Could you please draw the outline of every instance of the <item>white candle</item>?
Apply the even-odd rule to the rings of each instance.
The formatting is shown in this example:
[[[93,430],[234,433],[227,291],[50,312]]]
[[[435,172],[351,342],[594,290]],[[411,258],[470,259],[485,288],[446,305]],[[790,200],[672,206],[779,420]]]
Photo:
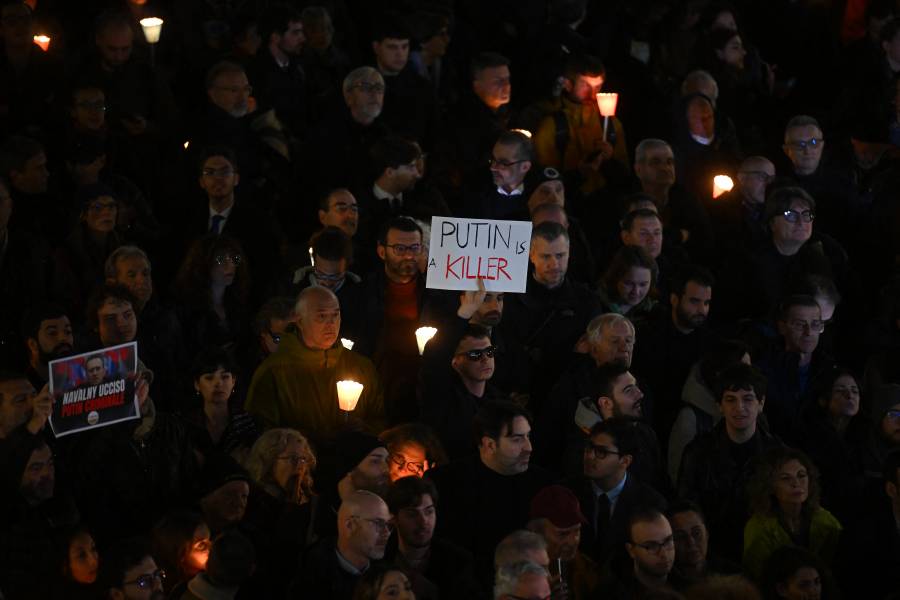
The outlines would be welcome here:
[[[142,27],[146,41],[151,44],[157,44],[160,38],[161,30],[164,21],[157,17],[150,17],[139,20]]]
[[[734,185],[733,181],[728,175],[716,175],[713,180],[713,199],[716,199],[724,193],[732,190]]]
[[[336,382],[339,405],[340,409],[348,412],[353,411],[356,407],[364,386],[356,381],[350,380],[342,380]]]
[[[342,346],[348,350],[352,350],[353,347],[355,342],[349,339],[345,338],[340,339]]]
[[[523,135],[528,138],[532,138],[532,132],[526,129],[512,129],[509,131],[519,133]]]
[[[415,331],[419,352],[421,356],[424,352],[425,346],[434,336],[437,332],[437,329],[433,327],[421,327]]]
[[[33,42],[41,48],[44,52],[48,51],[50,45],[51,39],[49,36],[43,35],[34,35],[33,38]]]

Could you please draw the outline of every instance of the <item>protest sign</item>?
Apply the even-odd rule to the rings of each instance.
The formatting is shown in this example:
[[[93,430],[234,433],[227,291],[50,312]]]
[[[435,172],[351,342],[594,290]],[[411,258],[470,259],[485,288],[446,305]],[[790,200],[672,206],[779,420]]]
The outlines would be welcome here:
[[[135,392],[137,377],[137,344],[132,342],[53,361],[49,365],[50,374],[49,391],[54,402],[49,424],[57,437],[105,426],[126,420],[141,418]]]
[[[527,280],[532,223],[525,221],[506,221],[441,217],[434,216],[432,222],[427,274],[427,288],[457,290],[477,290],[477,278],[483,279],[486,290],[492,292],[525,292]]]

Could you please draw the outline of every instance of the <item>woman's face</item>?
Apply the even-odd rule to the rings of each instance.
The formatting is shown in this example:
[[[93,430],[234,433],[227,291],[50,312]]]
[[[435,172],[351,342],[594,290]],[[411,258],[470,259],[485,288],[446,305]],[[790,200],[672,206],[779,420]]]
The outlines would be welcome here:
[[[781,583],[777,585],[777,592],[780,597],[786,600],[820,600],[822,588],[819,574],[816,569],[809,567],[801,567],[788,579],[786,583]]]
[[[291,440],[284,449],[276,456],[272,471],[273,481],[291,498],[299,488],[299,484],[308,469],[308,455],[301,443],[295,440]]]
[[[227,286],[233,283],[236,276],[238,267],[243,259],[241,255],[235,252],[222,250],[214,256],[210,274],[211,282],[215,285]]]
[[[736,35],[727,41],[721,50],[716,50],[717,57],[727,65],[739,70],[743,70],[746,53],[740,36]]]
[[[82,584],[91,584],[96,582],[99,562],[99,556],[92,536],[87,533],[81,533],[73,538],[69,543],[68,561],[71,578],[76,582]]]
[[[831,416],[836,417],[853,417],[859,412],[860,398],[859,388],[854,378],[849,375],[843,375],[836,379],[832,386],[827,408]]]
[[[211,546],[210,531],[208,527],[205,523],[201,523],[195,530],[188,552],[184,559],[184,567],[186,574],[192,576],[201,571],[205,570],[208,560]]]
[[[213,372],[201,374],[195,381],[195,389],[203,399],[204,405],[211,404],[223,404],[227,402],[233,391],[236,381],[232,373],[220,367]]]
[[[408,578],[401,571],[391,571],[384,575],[376,600],[415,600],[415,595],[412,589],[412,585]]]
[[[650,289],[651,277],[651,270],[641,267],[631,267],[617,283],[617,293],[622,303],[630,306],[634,306],[640,303],[647,295]]]
[[[83,218],[88,228],[95,232],[104,233],[109,233],[114,229],[117,219],[117,203],[115,199],[109,196],[100,196],[90,201],[84,209]]]
[[[774,493],[778,502],[782,506],[788,506],[802,504],[808,499],[808,490],[809,480],[806,468],[798,460],[789,460],[775,472]]]

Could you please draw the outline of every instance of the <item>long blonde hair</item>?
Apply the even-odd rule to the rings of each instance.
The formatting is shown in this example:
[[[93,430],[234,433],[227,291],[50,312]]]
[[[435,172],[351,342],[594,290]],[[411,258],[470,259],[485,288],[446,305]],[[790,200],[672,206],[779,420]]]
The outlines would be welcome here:
[[[292,442],[297,442],[301,447],[301,452],[307,460],[307,468],[304,473],[300,485],[302,495],[301,502],[309,499],[314,495],[312,474],[316,465],[316,458],[306,438],[298,431],[288,428],[277,428],[269,430],[262,434],[252,447],[244,465],[254,480],[264,486],[275,484],[272,474],[275,461],[278,455]]]

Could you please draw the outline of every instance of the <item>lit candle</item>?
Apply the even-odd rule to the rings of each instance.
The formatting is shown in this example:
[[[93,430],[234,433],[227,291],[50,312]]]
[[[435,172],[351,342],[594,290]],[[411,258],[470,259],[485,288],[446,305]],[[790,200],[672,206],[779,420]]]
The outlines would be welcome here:
[[[189,139],[188,141],[185,141],[183,145],[183,146],[186,151],[189,147],[190,143]]]
[[[356,381],[350,380],[342,380],[336,382],[339,405],[340,409],[348,412],[353,411],[356,407],[364,386]]]
[[[425,346],[434,336],[437,332],[437,329],[433,327],[421,327],[415,331],[419,352],[421,356],[424,352]]]
[[[150,17],[139,20],[146,40],[149,44],[157,44],[160,38],[161,30],[164,21],[157,17]]]
[[[349,339],[345,338],[341,338],[340,341],[344,348],[348,350],[352,350],[353,346],[354,346],[355,342]]]
[[[596,99],[600,114],[604,117],[603,140],[606,141],[607,135],[608,121],[609,117],[614,116],[617,108],[618,94],[616,93],[596,93]]]
[[[724,193],[732,190],[734,185],[733,181],[728,175],[716,175],[713,180],[713,199],[716,199]]]
[[[50,45],[51,39],[49,36],[43,35],[34,35],[33,38],[33,42],[41,48],[44,52],[48,51]]]
[[[308,248],[308,253],[310,261],[311,266],[315,267],[314,249],[311,247]]]
[[[532,138],[532,132],[526,129],[512,129],[509,131],[519,133],[523,135],[528,138]]]

